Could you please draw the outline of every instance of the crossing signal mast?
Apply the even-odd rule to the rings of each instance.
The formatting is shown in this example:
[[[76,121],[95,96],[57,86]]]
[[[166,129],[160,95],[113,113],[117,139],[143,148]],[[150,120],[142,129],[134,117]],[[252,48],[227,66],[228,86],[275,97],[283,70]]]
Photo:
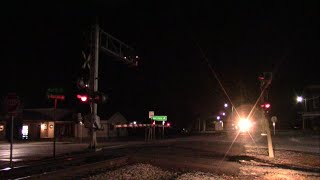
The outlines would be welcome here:
[[[98,77],[99,57],[100,49],[103,52],[113,56],[118,60],[127,65],[132,66],[138,66],[138,62],[139,58],[135,53],[133,48],[122,42],[116,38],[105,32],[99,27],[98,23],[96,23],[93,28],[93,44],[91,53],[87,57],[84,53],[85,61],[84,65],[83,63],[83,68],[88,68],[90,72],[89,74],[89,78],[84,77],[78,80],[77,85],[84,89],[84,93],[80,93],[76,96],[80,101],[86,103],[90,103],[91,109],[90,127],[91,142],[88,149],[92,149],[96,150],[97,144],[96,131],[101,128],[99,115],[97,117],[97,110],[98,104],[102,103],[107,100],[107,96],[102,93],[98,91]],[[93,58],[90,57],[92,53]]]
[[[259,76],[260,85],[261,95],[260,101],[263,114],[263,127],[265,127],[267,135],[268,147],[268,153],[270,158],[274,158],[274,152],[272,142],[271,134],[269,124],[269,122],[266,116],[268,113],[271,107],[271,105],[268,100],[268,89],[271,83],[272,79],[272,72],[264,72],[263,74]]]

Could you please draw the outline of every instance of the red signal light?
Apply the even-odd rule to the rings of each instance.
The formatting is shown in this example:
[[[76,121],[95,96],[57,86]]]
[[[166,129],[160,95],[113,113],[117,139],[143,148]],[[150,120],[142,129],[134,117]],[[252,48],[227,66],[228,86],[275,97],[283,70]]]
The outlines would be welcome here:
[[[259,80],[264,80],[264,76],[259,76]]]
[[[261,104],[261,108],[265,110],[269,110],[271,108],[271,104],[269,103],[263,103],[265,104]]]
[[[169,122],[165,125],[168,127],[170,127],[171,124]]]
[[[271,107],[270,103],[267,103],[263,106],[267,109],[269,109]]]
[[[79,99],[83,102],[87,102],[88,98],[88,96],[86,95],[82,95],[78,94],[77,97]]]

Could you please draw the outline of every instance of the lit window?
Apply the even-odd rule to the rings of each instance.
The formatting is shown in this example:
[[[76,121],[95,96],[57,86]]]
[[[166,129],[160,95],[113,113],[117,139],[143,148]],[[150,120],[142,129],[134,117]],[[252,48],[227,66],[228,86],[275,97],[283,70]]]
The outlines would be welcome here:
[[[42,130],[46,130],[47,128],[47,124],[41,124],[41,128]]]

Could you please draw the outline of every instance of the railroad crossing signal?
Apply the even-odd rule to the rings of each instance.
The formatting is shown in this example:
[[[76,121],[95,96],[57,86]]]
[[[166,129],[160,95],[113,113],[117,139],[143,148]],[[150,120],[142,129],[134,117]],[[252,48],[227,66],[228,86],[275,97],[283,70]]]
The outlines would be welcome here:
[[[271,108],[271,104],[267,102],[266,102],[262,104],[261,107],[267,114],[268,112]]]
[[[105,102],[106,102],[107,98],[108,97],[104,94],[100,92],[96,92],[94,93],[92,94],[94,95],[91,95],[87,93],[81,93],[77,94],[77,97],[81,102],[86,103],[91,102],[99,104],[101,104]]]
[[[262,117],[263,123],[263,127],[267,128],[266,129],[267,136],[268,148],[269,157],[274,158],[274,152],[273,148],[271,135],[270,131],[269,122],[266,117],[266,112],[267,114],[271,107],[271,104],[267,102],[268,100],[268,88],[271,83],[272,79],[272,72],[264,72],[263,75],[259,76],[260,84],[260,89],[262,94],[260,98],[261,104],[262,109],[264,110],[263,113],[263,119]]]
[[[91,98],[94,103],[101,104],[105,102],[106,102],[107,98],[108,99],[107,95],[103,94],[105,93],[100,92],[97,92],[93,93],[93,94]]]
[[[77,97],[80,101],[85,103],[86,101],[87,103],[89,98],[87,94],[77,94]]]
[[[78,87],[89,89],[85,92],[89,93],[86,99],[82,95],[82,98],[79,96],[77,97],[81,100],[87,100],[84,102],[91,102],[91,114],[97,115],[98,104],[103,102],[108,98],[103,93],[98,93],[98,77],[99,55],[100,49],[105,52],[116,57],[118,59],[126,64],[133,66],[137,66],[139,57],[135,55],[133,48],[130,47],[102,30],[97,23],[96,23],[93,29],[92,36],[93,34],[93,42],[90,48],[92,50],[90,53],[93,58],[84,54],[84,58],[86,62],[84,63],[83,68],[88,67],[89,71],[90,71],[88,81],[89,83],[87,88],[85,78],[78,83]],[[88,148],[96,149],[97,145],[96,132],[93,128],[90,134],[91,138],[91,142]]]
[[[260,106],[265,110],[269,110],[271,108],[271,104],[267,102],[266,102]]]

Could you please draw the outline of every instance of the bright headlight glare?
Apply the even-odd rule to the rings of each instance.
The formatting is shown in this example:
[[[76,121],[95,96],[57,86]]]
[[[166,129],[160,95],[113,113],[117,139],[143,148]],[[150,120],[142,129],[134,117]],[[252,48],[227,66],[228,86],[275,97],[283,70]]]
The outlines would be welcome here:
[[[246,119],[240,119],[238,123],[239,130],[242,132],[246,132],[249,131],[252,126],[252,124],[250,120]]]

